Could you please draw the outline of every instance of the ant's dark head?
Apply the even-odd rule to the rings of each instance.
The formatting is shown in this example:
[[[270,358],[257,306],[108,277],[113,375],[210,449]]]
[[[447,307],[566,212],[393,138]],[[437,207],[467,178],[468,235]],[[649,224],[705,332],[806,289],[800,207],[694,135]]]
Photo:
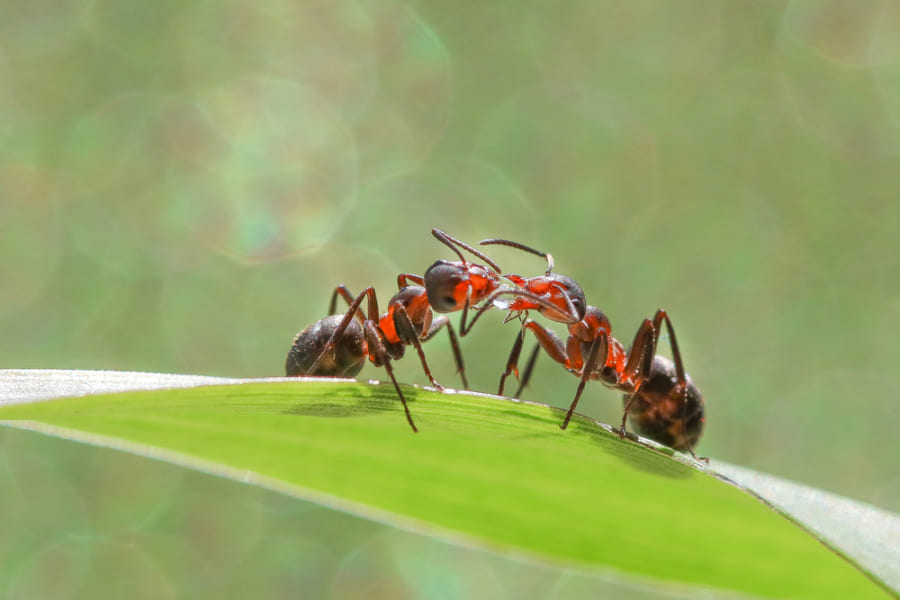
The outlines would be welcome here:
[[[438,260],[427,269],[424,276],[424,283],[429,303],[435,312],[444,313],[452,312],[462,309],[466,299],[465,294],[466,287],[461,285],[468,279],[468,271],[457,263],[442,260]]]

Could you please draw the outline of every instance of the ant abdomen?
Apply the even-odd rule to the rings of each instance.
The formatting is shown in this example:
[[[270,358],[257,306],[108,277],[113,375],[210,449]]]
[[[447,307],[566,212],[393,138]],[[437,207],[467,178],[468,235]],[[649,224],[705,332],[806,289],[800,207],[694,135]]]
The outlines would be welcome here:
[[[686,394],[680,388],[675,365],[670,359],[660,356],[655,356],[650,374],[643,383],[629,410],[629,419],[635,432],[643,436],[680,451],[687,451],[696,445],[702,434],[704,426],[704,404],[701,392],[688,376],[686,380]],[[627,404],[630,395],[625,393],[624,400]]]
[[[313,372],[307,372],[320,356],[345,315],[331,315],[309,326],[295,336],[287,358],[285,368],[287,376],[301,376],[303,375],[353,378],[362,370],[367,357],[367,353],[362,326],[357,320],[350,321],[341,336],[334,345],[334,351],[321,359]]]

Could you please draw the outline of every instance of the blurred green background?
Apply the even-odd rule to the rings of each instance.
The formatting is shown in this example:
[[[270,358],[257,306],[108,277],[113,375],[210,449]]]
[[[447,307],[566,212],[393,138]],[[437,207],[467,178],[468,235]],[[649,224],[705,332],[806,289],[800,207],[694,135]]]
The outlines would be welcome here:
[[[900,511],[900,453],[893,439],[898,425],[900,280],[900,5],[890,2],[795,1],[538,3],[161,1],[144,2],[0,1],[0,337],[0,367],[115,369],[253,377],[280,375],[293,333],[323,316],[333,286],[377,287],[384,307],[400,272],[422,273],[435,259],[454,257],[428,234],[433,226],[471,242],[499,235],[553,252],[558,270],[577,279],[626,344],[642,319],[663,306],[673,317],[688,371],[704,392],[709,417],[700,452]],[[473,388],[493,393],[517,328],[496,314],[462,341]],[[526,398],[566,406],[578,381],[544,356]],[[620,395],[593,384],[580,411],[614,423],[620,412]],[[438,338],[425,348],[440,382],[457,386],[447,342]],[[543,264],[507,248],[490,252],[506,271],[537,275]],[[426,382],[414,355],[396,366],[401,381]],[[386,377],[368,366],[363,377]]]

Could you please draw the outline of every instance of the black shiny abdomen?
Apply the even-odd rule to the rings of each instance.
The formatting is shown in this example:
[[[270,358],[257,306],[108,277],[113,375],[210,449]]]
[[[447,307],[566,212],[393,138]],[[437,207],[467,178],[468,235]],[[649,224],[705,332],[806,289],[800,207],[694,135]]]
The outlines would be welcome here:
[[[309,326],[296,335],[286,360],[285,368],[287,376],[324,376],[353,378],[360,372],[365,363],[367,356],[366,346],[362,327],[356,319],[350,322],[340,339],[336,340],[334,356],[325,356],[313,373],[306,372],[313,364],[327,344],[345,315],[331,315]]]
[[[674,363],[665,357],[656,356],[649,377],[643,384],[629,411],[629,419],[633,429],[638,434],[680,451],[687,451],[696,446],[702,434],[704,426],[704,405],[701,393],[695,384],[687,377],[687,403],[682,408],[682,391],[678,383]],[[623,398],[627,403],[627,394]]]

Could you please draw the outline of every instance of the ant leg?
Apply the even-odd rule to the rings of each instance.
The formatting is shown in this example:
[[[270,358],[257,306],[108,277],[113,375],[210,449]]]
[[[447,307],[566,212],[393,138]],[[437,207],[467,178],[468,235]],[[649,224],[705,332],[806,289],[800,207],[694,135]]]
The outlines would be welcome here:
[[[631,386],[633,390],[624,406],[620,432],[620,437],[624,439],[626,432],[626,422],[632,404],[639,394],[641,385],[649,375],[655,353],[656,340],[658,340],[658,329],[650,319],[645,319],[639,328],[627,356],[626,364],[622,372],[624,377],[620,379],[619,384],[626,384]]]
[[[437,382],[433,376],[429,368],[419,339],[405,306],[399,305],[395,307],[394,318],[397,329],[398,336],[405,342],[407,340],[413,344],[420,358],[424,370],[432,385],[439,390],[443,390],[444,386]]]
[[[398,275],[397,279],[398,283],[398,289],[402,289],[409,285],[409,281],[412,281],[415,285],[424,286],[424,278],[420,276],[412,274],[405,273]]]
[[[519,398],[523,390],[529,383],[541,347],[540,344],[536,344],[533,349],[521,378],[519,387],[513,397],[515,398]]]
[[[559,426],[562,430],[566,429],[586,385],[597,365],[605,364],[609,350],[609,336],[607,330],[601,328],[594,339],[587,357],[582,367],[581,379],[577,389],[576,394],[568,410],[564,422]]]
[[[656,330],[656,335],[654,341],[654,354],[663,320],[666,325],[669,336],[670,347],[672,354],[673,361],[675,365],[677,381],[682,391],[681,415],[682,419],[682,428],[685,429],[687,422],[687,415],[686,413],[688,401],[687,394],[688,393],[686,376],[674,329],[667,313],[664,309],[658,309],[654,317],[654,323]],[[692,457],[698,460],[704,460],[708,463],[708,458],[700,458],[696,455],[690,442],[688,442],[688,449]]]
[[[519,356],[522,352],[522,346],[525,341],[525,331],[530,329],[538,341],[528,358],[523,375],[519,382],[519,386],[513,398],[517,398],[521,395],[522,391],[531,379],[531,374],[541,348],[554,360],[568,369],[572,364],[572,356],[580,352],[580,348],[569,352],[556,334],[552,331],[528,318],[522,325],[522,332],[517,336],[506,362],[506,369],[500,377],[500,390],[497,394],[503,396],[503,387],[509,374],[514,374],[519,380]],[[579,353],[575,360],[582,360]]]
[[[362,317],[362,313],[360,309],[361,304],[364,298],[368,297],[369,320],[377,321],[378,315],[377,300],[374,287],[368,287],[354,299],[344,317],[329,339],[329,340],[315,361],[304,374],[308,375],[314,372],[324,358],[329,353],[334,353],[336,346],[336,340],[340,339],[354,317],[359,315],[364,326],[367,320]],[[342,288],[346,291],[345,286],[339,286],[335,291],[333,295],[333,300]]]
[[[449,335],[452,349],[457,367],[457,371],[461,376],[465,389],[469,389],[469,385],[466,377],[464,364],[457,337],[450,321],[447,317],[441,316],[433,319],[430,329],[425,333],[421,339],[422,342],[428,341],[438,333],[442,328],[446,327]]]
[[[658,338],[659,330],[651,320],[645,319],[636,333],[630,348],[619,380],[620,384],[628,384],[638,388],[643,381],[649,375],[655,354],[656,342]]]
[[[654,317],[653,323],[656,330],[653,346],[653,353],[655,354],[662,323],[664,321],[668,330],[670,346],[672,353],[672,357],[676,367],[676,373],[679,383],[686,384],[686,376],[673,326],[667,313],[664,309],[658,309]]]
[[[514,397],[518,397],[530,378],[540,348],[544,349],[550,357],[567,368],[571,368],[572,362],[572,353],[569,353],[556,333],[529,319],[522,324],[522,329],[514,344],[508,360],[506,369],[501,378],[499,395],[502,395],[506,377],[514,373],[518,379],[518,361],[524,341],[526,330],[531,330],[538,341],[527,363],[523,378]],[[580,355],[575,359],[580,361]]]
[[[464,336],[469,332],[481,313],[480,311],[467,326],[466,323],[468,314],[468,310],[471,304],[472,292],[471,285],[467,289],[466,300],[463,307],[460,324],[460,336]]]
[[[525,332],[524,328],[518,332],[509,356],[507,361],[507,365],[505,371],[501,375],[498,394],[499,396],[503,395],[506,378],[511,374],[515,374],[516,378],[519,377],[517,363],[524,342]],[[536,344],[535,354],[540,346]],[[517,394],[521,391],[521,386]]]
[[[335,288],[332,294],[327,315],[335,314],[337,299],[339,295],[347,302],[348,306],[353,304],[354,299],[352,294],[345,285],[341,284]],[[364,316],[361,310],[357,313],[361,321],[364,321]]]
[[[303,375],[309,375],[315,371],[327,354],[335,352],[336,342],[344,333],[358,311],[361,316],[360,306],[364,298],[371,295],[370,300],[370,306],[374,295],[374,288],[369,287],[358,295],[351,303],[349,309],[314,362],[306,371]],[[333,302],[340,289],[347,290],[343,286],[339,286],[335,291],[333,295]]]
[[[411,415],[406,400],[398,383],[394,375],[390,360],[380,334],[372,320],[367,320],[364,325],[365,333],[370,352],[374,352],[378,360],[385,368],[389,376],[402,403],[406,416],[408,422],[414,432],[418,432]]]

